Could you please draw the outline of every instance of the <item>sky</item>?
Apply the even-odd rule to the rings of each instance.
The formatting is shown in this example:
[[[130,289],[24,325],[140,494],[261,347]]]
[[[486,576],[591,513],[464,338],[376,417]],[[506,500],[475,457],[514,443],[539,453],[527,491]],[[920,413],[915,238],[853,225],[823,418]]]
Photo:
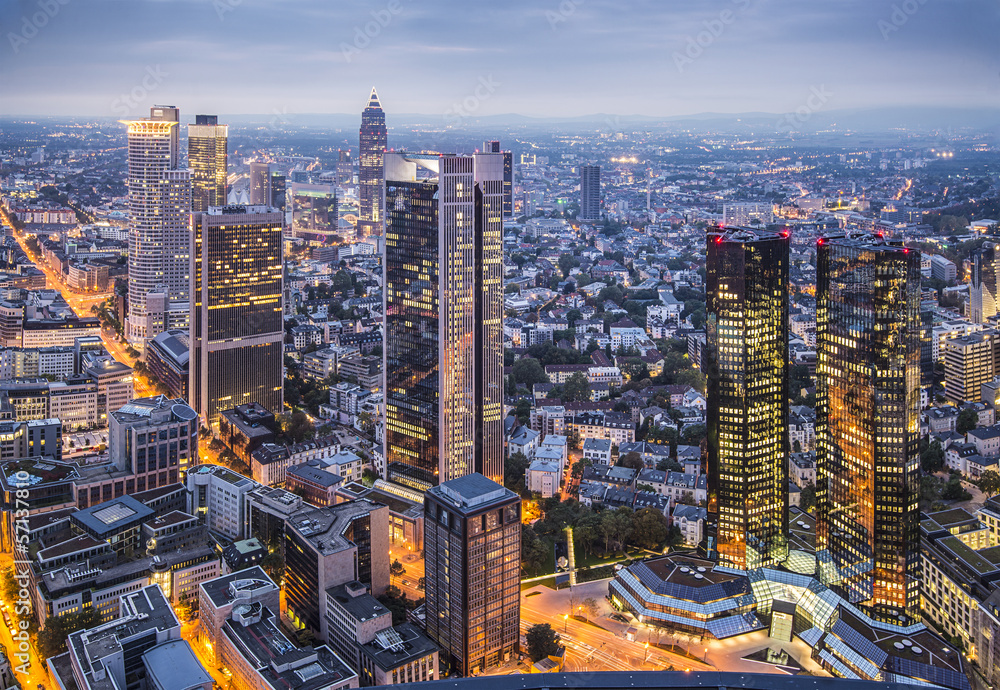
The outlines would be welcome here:
[[[75,115],[124,118],[146,116],[151,104],[176,104],[184,113],[255,114],[358,113],[375,85],[387,113],[423,113],[453,124],[462,118],[513,113],[542,118],[607,113],[664,117],[699,113],[794,112],[899,106],[1000,107],[1000,3],[993,0],[372,0],[4,0],[0,2],[0,115]]]

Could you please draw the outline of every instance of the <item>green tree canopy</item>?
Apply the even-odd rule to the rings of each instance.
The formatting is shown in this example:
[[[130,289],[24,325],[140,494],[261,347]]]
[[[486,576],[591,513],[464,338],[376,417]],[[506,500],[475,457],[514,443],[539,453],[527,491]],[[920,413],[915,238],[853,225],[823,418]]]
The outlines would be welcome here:
[[[526,639],[529,655],[532,661],[536,662],[549,656],[557,655],[559,648],[560,637],[548,623],[539,623],[530,627],[526,633]]]

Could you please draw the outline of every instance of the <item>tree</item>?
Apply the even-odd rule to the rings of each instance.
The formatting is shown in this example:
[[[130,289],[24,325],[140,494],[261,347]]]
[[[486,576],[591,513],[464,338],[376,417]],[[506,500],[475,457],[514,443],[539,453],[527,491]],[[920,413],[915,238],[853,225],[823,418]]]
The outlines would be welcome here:
[[[515,413],[518,420],[518,423],[523,425],[529,423],[532,407],[531,402],[527,399],[519,399],[515,409]]]
[[[961,485],[961,475],[957,474],[952,474],[941,493],[941,499],[948,501],[966,501],[971,499],[972,495]]]
[[[800,501],[799,506],[803,511],[808,512],[816,505],[816,488],[814,484],[810,483],[801,489],[800,494]]]
[[[532,625],[525,634],[529,655],[533,663],[550,656],[558,655],[560,638],[550,624],[546,623],[540,623]]]
[[[522,525],[521,554],[522,565],[526,571],[530,571],[533,575],[538,574],[539,569],[544,565],[549,552],[549,548],[544,540],[540,539],[534,529],[528,525]]]
[[[406,572],[404,567],[397,558],[390,566],[390,573],[391,577],[398,578],[403,576]]]
[[[507,488],[516,493],[523,493],[525,489],[525,473],[530,463],[529,459],[521,452],[519,451],[509,456],[504,466],[504,484]]]
[[[1000,489],[1000,474],[993,470],[986,470],[981,476],[979,482],[979,489],[989,496],[996,494]]]
[[[408,601],[406,596],[396,586],[390,585],[383,595],[376,597],[379,602],[391,612],[393,625],[398,625],[406,621],[406,614],[408,606]]]
[[[570,430],[567,436],[567,444],[571,450],[580,450],[581,440],[579,430],[574,427],[574,428]]]
[[[67,650],[66,642],[69,635],[79,630],[95,627],[101,623],[101,617],[97,608],[90,607],[75,613],[67,613],[57,616],[51,616],[46,620],[44,629],[37,634],[37,642],[39,655],[44,659],[59,655]]]
[[[638,545],[648,549],[655,549],[667,539],[669,532],[667,520],[661,511],[654,508],[645,508],[633,514],[631,533]]]
[[[261,568],[265,571],[274,582],[282,582],[284,571],[284,562],[280,548],[275,550],[268,553],[260,563]]]
[[[542,365],[537,359],[531,358],[523,358],[516,361],[513,365],[511,373],[516,383],[527,386],[530,390],[535,383],[548,383],[549,380]]]
[[[567,379],[562,388],[562,399],[569,402],[580,401],[585,401],[590,399],[590,384],[585,374],[581,372],[575,372]]]
[[[921,452],[921,469],[929,475],[941,470],[944,466],[944,453],[940,441],[935,439],[926,449]]]
[[[645,467],[640,453],[633,451],[620,457],[615,466],[620,466],[632,469],[641,470]]]
[[[563,274],[564,278],[568,278],[570,274],[571,269],[580,265],[580,261],[570,253],[564,253],[559,257],[558,262],[559,267]]]
[[[960,412],[956,421],[956,433],[963,435],[976,428],[978,424],[978,413],[972,407],[964,409]]]
[[[597,618],[599,612],[598,603],[594,598],[588,597],[583,602],[582,606],[583,610],[589,619]]]

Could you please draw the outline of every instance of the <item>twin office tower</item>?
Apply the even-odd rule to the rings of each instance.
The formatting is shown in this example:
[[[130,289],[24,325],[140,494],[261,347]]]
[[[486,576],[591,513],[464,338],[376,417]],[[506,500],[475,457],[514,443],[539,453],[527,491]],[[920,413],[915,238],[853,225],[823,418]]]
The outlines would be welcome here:
[[[817,386],[816,390],[817,484],[816,576],[852,601],[870,607],[877,616],[895,620],[916,616],[919,609],[919,545],[920,253],[868,233],[819,238],[816,253]],[[708,339],[708,524],[702,549],[721,564],[743,571],[778,565],[789,558],[788,525],[788,311],[790,233],[733,228],[710,232],[707,243]]]

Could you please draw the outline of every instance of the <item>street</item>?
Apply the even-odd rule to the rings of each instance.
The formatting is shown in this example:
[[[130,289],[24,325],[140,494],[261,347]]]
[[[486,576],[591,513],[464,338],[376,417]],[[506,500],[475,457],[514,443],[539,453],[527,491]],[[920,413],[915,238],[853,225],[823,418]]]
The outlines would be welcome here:
[[[417,588],[418,580],[424,576],[424,560],[416,553],[404,547],[394,544],[390,549],[390,564],[397,559],[405,568],[405,574],[399,577],[391,577],[391,583],[397,587],[411,600],[417,600],[424,597],[424,591]]]
[[[521,593],[521,622],[522,634],[534,624],[549,623],[559,635],[567,650],[564,671],[571,672],[656,670],[703,671],[708,670],[757,673],[784,673],[772,665],[748,660],[745,656],[766,648],[785,650],[807,671],[814,675],[829,676],[811,657],[811,648],[798,637],[787,643],[769,638],[767,629],[723,640],[702,637],[696,634],[669,630],[636,622],[626,623],[609,617],[615,612],[606,599],[608,578],[556,591],[544,586],[537,586]],[[598,615],[591,622],[582,618],[588,614],[580,606],[588,597],[597,601]],[[635,642],[626,639],[626,630],[634,629]],[[673,652],[671,648],[687,652],[690,656]],[[576,617],[570,615],[571,607]]]
[[[7,625],[2,625],[0,635],[0,643],[4,648],[14,676],[23,687],[29,690],[33,690],[40,685],[45,688],[51,688],[56,686],[51,682],[46,664],[40,659],[34,646],[34,640],[32,640],[29,652],[29,667],[26,674],[20,673],[16,668],[21,664],[15,655],[18,650],[18,644],[13,640],[11,631]],[[9,569],[13,569],[14,554],[10,552],[1,552],[0,557],[0,572]],[[3,600],[2,609],[10,614],[12,622],[16,625],[16,620],[14,616],[14,603]]]
[[[613,630],[623,631],[629,626],[607,618],[614,611],[604,598],[609,580],[605,579],[558,591],[539,586],[523,591],[521,603],[521,621],[522,633],[537,623],[549,623],[561,637],[567,651],[564,671],[607,671],[666,670],[671,667],[677,670],[713,670],[711,665],[652,646],[646,647],[646,635],[640,635],[635,643],[628,640],[621,634],[616,634]],[[569,616],[570,606],[578,616],[585,613],[578,608],[587,597],[598,602],[598,616],[593,623]],[[665,636],[660,642],[668,643]],[[649,633],[643,625],[643,632]]]

